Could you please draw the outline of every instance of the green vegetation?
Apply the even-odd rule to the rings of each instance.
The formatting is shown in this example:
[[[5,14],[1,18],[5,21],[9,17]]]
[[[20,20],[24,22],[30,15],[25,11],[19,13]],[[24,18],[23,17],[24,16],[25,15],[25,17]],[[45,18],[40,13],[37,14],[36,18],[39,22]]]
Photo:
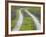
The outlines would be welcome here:
[[[18,11],[20,8],[28,8],[28,12],[29,11],[33,14],[40,20],[40,11],[41,11],[40,7],[18,7],[12,6],[11,12],[13,13],[14,11],[15,16],[16,17],[12,16],[14,17],[11,17],[11,29],[12,31],[15,26],[17,22],[19,16]],[[24,12],[24,11],[21,12],[24,14],[28,16],[24,16],[23,23],[20,29],[21,31],[28,30],[36,30],[36,27],[32,18],[26,14]]]
[[[36,30],[35,24],[34,23],[32,19],[33,18],[28,17],[24,17],[23,23],[20,30]]]
[[[11,31],[15,26],[15,19],[12,19],[11,22]]]
[[[17,22],[19,16],[18,11],[19,10],[13,7],[11,9],[12,14],[11,12],[11,29],[12,31],[15,26]],[[12,15],[14,12],[15,15],[14,16]],[[16,18],[16,16],[17,16],[17,17]]]

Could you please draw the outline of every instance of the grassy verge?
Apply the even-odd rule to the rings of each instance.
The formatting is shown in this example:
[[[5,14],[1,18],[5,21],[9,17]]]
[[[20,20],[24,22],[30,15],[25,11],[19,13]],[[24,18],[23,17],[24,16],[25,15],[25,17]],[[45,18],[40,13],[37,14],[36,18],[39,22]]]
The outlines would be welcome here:
[[[23,30],[21,31],[26,30],[36,30],[36,28],[32,18],[28,17],[25,17],[23,21],[23,23],[20,30]]]

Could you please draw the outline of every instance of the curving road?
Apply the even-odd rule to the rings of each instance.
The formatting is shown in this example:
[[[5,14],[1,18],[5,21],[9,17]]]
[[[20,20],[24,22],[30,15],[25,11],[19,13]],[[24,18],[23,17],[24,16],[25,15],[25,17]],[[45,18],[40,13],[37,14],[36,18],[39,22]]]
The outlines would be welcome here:
[[[13,31],[19,31],[23,21],[23,15],[21,11],[22,11],[22,7],[21,10],[20,8],[18,14],[19,12],[19,18],[16,25],[15,24],[15,29],[14,27]]]
[[[38,31],[39,29],[40,31],[40,26],[41,26],[38,19],[30,12],[26,9],[25,8],[25,12],[31,17],[32,17],[33,20]]]

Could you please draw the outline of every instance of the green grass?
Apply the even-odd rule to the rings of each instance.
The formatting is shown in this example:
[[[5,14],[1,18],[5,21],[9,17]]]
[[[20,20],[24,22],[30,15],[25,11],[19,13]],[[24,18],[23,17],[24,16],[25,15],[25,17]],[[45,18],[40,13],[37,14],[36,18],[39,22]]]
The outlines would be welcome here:
[[[12,19],[11,22],[11,29],[12,31],[15,26],[15,19]]]
[[[32,19],[33,18],[27,17],[25,17],[23,21],[23,23],[20,30],[36,30],[35,24],[34,23]]]

